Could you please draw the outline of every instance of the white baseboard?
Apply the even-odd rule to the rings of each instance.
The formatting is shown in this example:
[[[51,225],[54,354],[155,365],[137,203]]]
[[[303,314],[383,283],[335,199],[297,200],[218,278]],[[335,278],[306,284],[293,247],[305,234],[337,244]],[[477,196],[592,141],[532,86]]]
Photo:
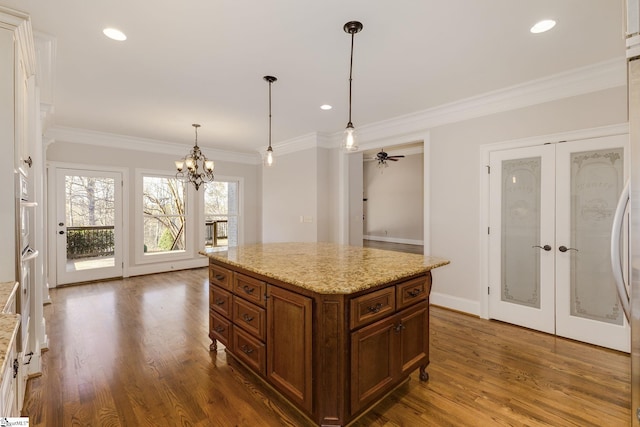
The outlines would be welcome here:
[[[174,271],[196,268],[208,266],[208,258],[200,257],[200,258],[182,261],[158,263],[159,264],[149,264],[130,267],[128,269],[128,277]]]
[[[395,243],[415,245],[422,245],[425,243],[421,240],[407,239],[383,236],[378,236],[364,235],[362,239],[368,240],[379,241],[384,242]]]
[[[431,304],[454,310],[478,316],[480,316],[480,303],[476,301],[435,292],[431,292],[429,299]]]

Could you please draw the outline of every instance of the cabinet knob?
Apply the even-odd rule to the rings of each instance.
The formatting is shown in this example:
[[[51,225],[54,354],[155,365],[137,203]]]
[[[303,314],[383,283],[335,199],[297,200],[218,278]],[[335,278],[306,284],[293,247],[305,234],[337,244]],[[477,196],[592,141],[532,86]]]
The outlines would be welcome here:
[[[252,316],[247,315],[249,314],[244,313],[242,317],[244,321],[248,323],[249,322],[250,322],[255,318]]]
[[[225,277],[224,275],[217,274],[214,276],[216,280],[221,281],[223,281]]]
[[[398,333],[405,329],[405,326],[401,323],[400,323],[394,327],[395,332]]]
[[[382,306],[382,304],[380,303],[378,303],[374,306],[368,306],[367,308],[369,312],[373,313],[377,313],[381,310]]]
[[[215,331],[219,333],[223,332],[226,329],[223,326],[219,325],[218,324],[215,328]]]
[[[242,346],[240,348],[245,354],[249,355],[254,352],[254,349],[249,348],[246,344]]]
[[[216,305],[220,306],[224,304],[225,300],[221,298],[217,298],[215,301]]]
[[[243,287],[244,292],[250,295],[254,293],[255,288],[252,288],[246,285]]]
[[[422,289],[416,288],[408,292],[408,295],[413,298],[414,297],[418,296],[421,292],[421,290]]]

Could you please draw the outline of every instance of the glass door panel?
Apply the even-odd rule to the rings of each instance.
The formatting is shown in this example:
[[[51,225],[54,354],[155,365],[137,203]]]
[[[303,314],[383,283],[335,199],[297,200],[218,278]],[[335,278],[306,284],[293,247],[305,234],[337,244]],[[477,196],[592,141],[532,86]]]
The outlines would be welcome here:
[[[490,206],[490,279],[489,314],[493,318],[551,333],[555,332],[553,273],[553,255],[550,247],[553,243],[553,216],[548,213],[553,212],[555,200],[552,186],[555,164],[553,147],[541,146],[491,153],[490,164],[491,197]]]
[[[625,157],[626,135],[558,144],[557,150],[558,181],[557,186],[556,260],[557,266],[557,334],[570,338],[623,351],[630,351],[630,333],[618,297],[611,267],[610,254],[611,231],[615,209],[626,179]]]
[[[56,177],[57,183],[57,252],[57,284],[74,283],[122,276],[121,239],[120,233],[122,220],[121,211],[121,173],[58,169]]]

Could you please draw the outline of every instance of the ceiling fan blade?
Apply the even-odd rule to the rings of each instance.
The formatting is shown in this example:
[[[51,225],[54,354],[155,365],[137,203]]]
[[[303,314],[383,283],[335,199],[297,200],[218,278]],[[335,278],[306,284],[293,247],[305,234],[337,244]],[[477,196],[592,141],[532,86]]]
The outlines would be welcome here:
[[[402,155],[395,155],[393,156],[388,156],[387,159],[399,158],[403,158],[406,156]]]
[[[394,158],[388,158],[385,160],[394,161],[398,161],[398,159]]]

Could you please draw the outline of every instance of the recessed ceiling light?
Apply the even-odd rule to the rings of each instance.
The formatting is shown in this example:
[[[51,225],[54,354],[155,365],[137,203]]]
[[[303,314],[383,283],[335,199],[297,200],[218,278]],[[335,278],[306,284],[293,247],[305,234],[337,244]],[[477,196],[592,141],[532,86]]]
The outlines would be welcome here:
[[[321,105],[320,108],[323,110],[328,110],[332,109],[332,106],[327,104],[323,104],[325,105]]]
[[[122,32],[121,31],[114,28],[105,28],[103,31],[104,35],[111,39],[118,41],[123,41],[127,39],[126,35]]]
[[[538,22],[533,26],[531,27],[530,32],[536,34],[538,33],[542,33],[548,31],[553,28],[556,24],[556,21],[548,19],[549,20],[542,20]]]

